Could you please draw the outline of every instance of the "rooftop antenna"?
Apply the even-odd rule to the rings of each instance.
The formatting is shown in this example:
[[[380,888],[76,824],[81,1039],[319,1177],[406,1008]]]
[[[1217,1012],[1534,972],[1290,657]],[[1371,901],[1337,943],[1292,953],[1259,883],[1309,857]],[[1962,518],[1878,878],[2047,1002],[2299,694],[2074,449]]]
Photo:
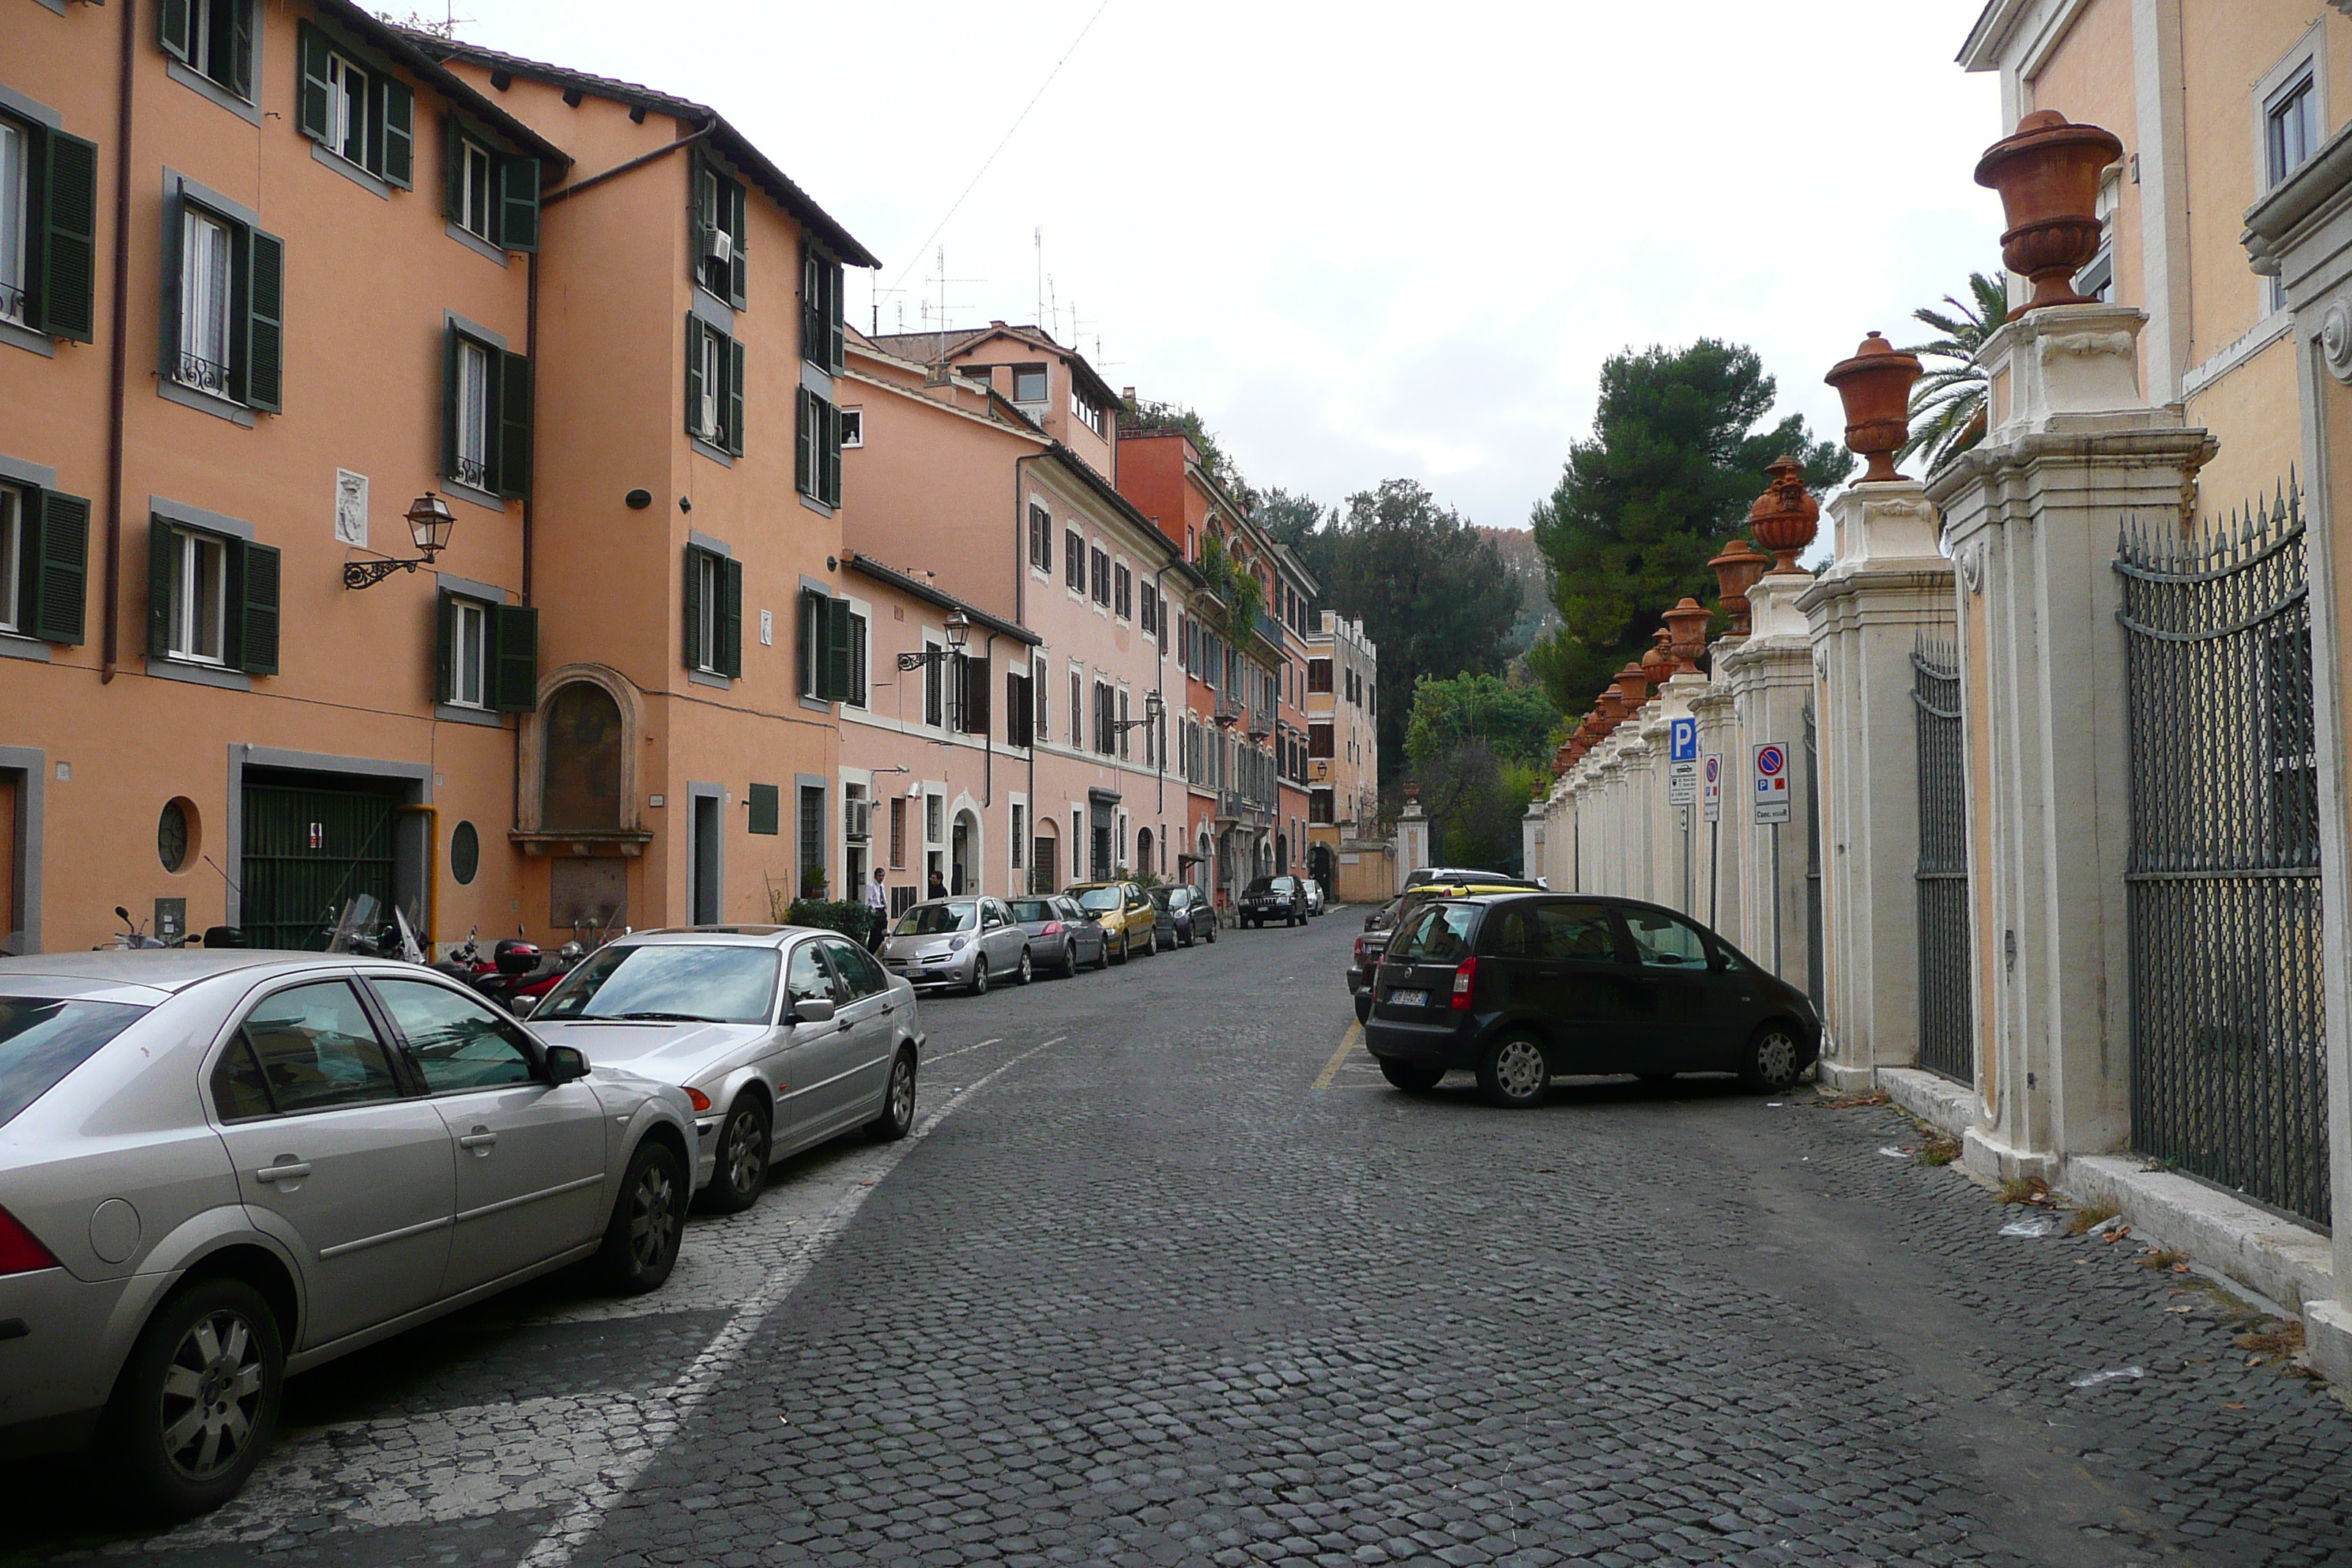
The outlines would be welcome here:
[[[937,314],[931,324],[937,331],[950,331],[948,289],[950,284],[980,284],[988,281],[983,279],[955,279],[948,276],[943,244],[937,247],[935,258],[938,273],[926,279],[926,284],[936,283],[939,287]],[[929,309],[927,301],[925,308],[927,314]]]
[[[1036,301],[1034,308],[1033,320],[1042,321],[1044,314],[1045,288],[1042,254],[1042,225],[1034,227],[1033,231],[1033,244],[1034,251],[1036,276]]]

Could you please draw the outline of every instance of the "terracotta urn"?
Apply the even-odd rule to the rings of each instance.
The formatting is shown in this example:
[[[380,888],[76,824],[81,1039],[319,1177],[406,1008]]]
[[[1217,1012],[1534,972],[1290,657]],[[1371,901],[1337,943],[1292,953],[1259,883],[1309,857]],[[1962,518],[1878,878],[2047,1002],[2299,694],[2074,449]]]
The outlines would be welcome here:
[[[2102,172],[2123,156],[2121,140],[2101,127],[2070,122],[2054,109],[2026,114],[2014,133],[1987,148],[1974,172],[1976,183],[2000,192],[2009,229],[2000,237],[2005,266],[2033,282],[2033,295],[2009,318],[2048,306],[2095,302],[2074,291],[2071,279],[2097,255],[2101,226],[2095,211]]]
[[[1653,635],[1653,647],[1646,651],[1641,662],[1641,668],[1645,680],[1654,692],[1679,671],[1678,662],[1666,645],[1671,635],[1664,627],[1661,627]]]
[[[1769,559],[1755,550],[1743,537],[1728,541],[1721,552],[1706,563],[1717,575],[1719,605],[1730,620],[1729,636],[1744,637],[1749,633],[1749,604],[1747,594],[1770,565]]]
[[[1854,354],[1833,367],[1824,380],[1839,392],[1846,414],[1845,440],[1849,449],[1866,459],[1868,467],[1860,482],[1876,482],[1899,479],[1893,457],[1908,437],[1908,395],[1924,369],[1916,356],[1895,349],[1877,331],[1870,331]]]
[[[1622,713],[1629,715],[1639,710],[1648,699],[1646,673],[1639,663],[1630,662],[1617,673],[1616,681]]]
[[[1604,689],[1597,700],[1595,710],[1596,724],[1591,739],[1596,746],[1612,732],[1624,710],[1622,700],[1614,686]]]
[[[1773,574],[1801,573],[1796,559],[1813,541],[1818,532],[1819,503],[1806,489],[1801,476],[1801,466],[1794,458],[1783,457],[1768,465],[1767,471],[1773,476],[1764,493],[1752,504],[1749,514],[1750,535],[1775,557]]]
[[[1685,596],[1675,607],[1664,613],[1668,630],[1667,650],[1676,661],[1677,673],[1697,674],[1696,660],[1705,653],[1706,627],[1712,614],[1693,597]]]

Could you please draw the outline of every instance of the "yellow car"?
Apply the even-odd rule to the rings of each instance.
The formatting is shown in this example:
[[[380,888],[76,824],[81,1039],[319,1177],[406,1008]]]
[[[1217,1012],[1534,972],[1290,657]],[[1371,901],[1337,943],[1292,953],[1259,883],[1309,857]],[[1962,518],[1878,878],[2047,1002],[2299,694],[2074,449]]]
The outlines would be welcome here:
[[[1123,963],[1139,951],[1147,955],[1155,951],[1157,910],[1148,894],[1134,882],[1108,881],[1073,884],[1064,893],[1101,926],[1105,934],[1105,951]]]

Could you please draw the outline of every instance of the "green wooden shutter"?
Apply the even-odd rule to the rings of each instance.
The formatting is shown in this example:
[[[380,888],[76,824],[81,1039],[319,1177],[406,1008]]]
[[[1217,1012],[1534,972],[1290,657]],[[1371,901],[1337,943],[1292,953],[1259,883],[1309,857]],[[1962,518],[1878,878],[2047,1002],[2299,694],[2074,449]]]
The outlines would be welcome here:
[[[168,380],[177,375],[182,331],[180,314],[185,229],[183,195],[178,181],[166,179],[163,210],[163,244],[161,260],[161,309],[159,314],[159,373]]]
[[[414,91],[408,85],[392,77],[380,78],[383,85],[383,105],[380,123],[381,167],[378,172],[389,183],[405,189],[413,188],[415,125]]]
[[[827,504],[838,507],[841,498],[842,414],[832,403],[820,401],[816,405],[821,428],[821,460],[819,499]]]
[[[446,113],[441,118],[445,155],[445,210],[447,217],[463,227],[465,165],[464,142],[455,117]]]
[[[275,676],[279,670],[281,617],[280,604],[280,552],[275,547],[240,541],[231,542],[235,583],[241,588],[237,602],[232,604],[231,630],[238,637],[234,664],[250,675]]]
[[[298,129],[305,135],[321,142],[329,135],[331,73],[329,40],[318,28],[306,20],[298,23]]]
[[[46,132],[46,163],[42,189],[43,213],[35,325],[50,335],[87,342],[93,339],[97,158],[95,143],[52,129]]]
[[[500,712],[529,712],[537,708],[537,622],[539,612],[535,607],[498,605],[489,607],[490,647],[495,662],[489,679],[489,706]]]
[[[739,310],[746,309],[748,272],[746,258],[748,222],[746,189],[740,182],[728,181],[723,187],[728,210],[727,225],[730,238],[728,297],[732,307]]]
[[[436,671],[435,701],[442,703],[452,702],[456,698],[454,648],[458,603],[456,595],[445,589],[437,593],[436,611]]]
[[[237,95],[249,100],[255,100],[252,74],[255,22],[254,8],[257,0],[225,0],[231,7],[232,33],[228,85]]]
[[[537,159],[530,156],[509,156],[498,161],[499,190],[499,234],[500,243],[508,251],[531,253],[539,248],[540,212],[540,170]]]
[[[742,563],[730,558],[721,561],[722,597],[718,630],[719,644],[717,672],[731,679],[741,675]]]
[[[497,490],[501,496],[520,498],[529,494],[532,457],[532,387],[530,361],[522,354],[500,353],[490,355],[498,373]]]
[[[190,55],[190,0],[161,0],[158,9],[159,45],[167,54],[184,62]]]
[[[255,229],[247,236],[247,342],[244,402],[257,409],[278,413],[282,405],[283,349],[284,241]]]
[[[845,366],[845,328],[844,268],[837,263],[827,263],[825,268],[828,279],[827,300],[827,325],[829,347],[828,369],[837,374]]]
[[[754,835],[775,836],[780,832],[779,785],[754,783],[748,785],[747,795],[748,813],[748,832]]]
[[[698,319],[689,313],[686,320],[686,367],[685,428],[689,435],[701,436],[707,434],[699,426],[699,413],[702,398],[702,384],[700,335],[704,329]]]
[[[689,184],[688,201],[689,230],[688,263],[689,278],[697,283],[707,285],[709,237],[717,218],[711,207],[714,198],[708,194],[709,167],[698,152],[689,159],[688,167]]]
[[[823,260],[803,242],[803,275],[802,284],[802,346],[803,358],[814,363],[823,363],[826,332],[823,321],[821,298]]]
[[[148,605],[149,609],[148,655],[155,658],[168,658],[171,645],[172,612],[178,562],[178,536],[162,519],[150,516],[149,547]]]
[[[441,472],[444,478],[454,479],[460,474],[457,423],[459,401],[457,389],[460,360],[459,335],[454,323],[445,326],[445,342],[442,411],[442,444]]]
[[[26,539],[22,552],[25,610],[19,624],[28,635],[51,643],[78,646],[84,640],[88,570],[89,501],[52,490],[38,493],[37,516],[27,516],[25,521],[38,528],[37,540]]]
[[[985,656],[967,661],[967,700],[966,730],[971,733],[985,736],[990,730],[992,670],[990,660]]]
[[[814,397],[804,387],[795,390],[795,487],[802,494],[814,494],[818,474],[818,462],[815,450]]]
[[[706,552],[690,544],[686,548],[683,595],[684,625],[682,652],[685,664],[690,669],[703,668],[706,661],[700,641],[701,610],[701,559]]]
[[[740,341],[730,338],[725,342],[728,384],[724,399],[724,448],[733,455],[741,456],[745,448],[743,427],[744,412],[745,350]]]
[[[853,693],[854,637],[853,618],[847,600],[829,597],[822,601],[824,607],[824,689],[817,694],[823,701],[846,700]]]

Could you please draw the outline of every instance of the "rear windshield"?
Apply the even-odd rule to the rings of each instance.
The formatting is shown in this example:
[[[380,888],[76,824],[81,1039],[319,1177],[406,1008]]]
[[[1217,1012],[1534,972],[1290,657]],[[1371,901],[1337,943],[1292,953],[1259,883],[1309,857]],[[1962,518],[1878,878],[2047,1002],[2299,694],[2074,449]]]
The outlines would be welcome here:
[[[1046,900],[1013,900],[1009,905],[1013,921],[1022,923],[1037,923],[1050,921],[1059,917]]]
[[[907,911],[896,929],[895,934],[902,936],[921,936],[944,934],[971,929],[977,906],[970,900],[946,903],[919,905]]]
[[[766,946],[660,943],[604,948],[587,958],[532,1016],[539,1020],[601,1019],[675,1022],[765,1023],[770,1019],[778,969],[778,951]]]
[[[1441,903],[1424,910],[1417,919],[1402,926],[1398,936],[1389,945],[1386,956],[1398,961],[1433,963],[1454,963],[1470,955],[1470,936],[1479,912],[1477,906],[1454,903]]]
[[[19,995],[0,996],[0,1125],[5,1125],[149,1009],[128,1004]]]

